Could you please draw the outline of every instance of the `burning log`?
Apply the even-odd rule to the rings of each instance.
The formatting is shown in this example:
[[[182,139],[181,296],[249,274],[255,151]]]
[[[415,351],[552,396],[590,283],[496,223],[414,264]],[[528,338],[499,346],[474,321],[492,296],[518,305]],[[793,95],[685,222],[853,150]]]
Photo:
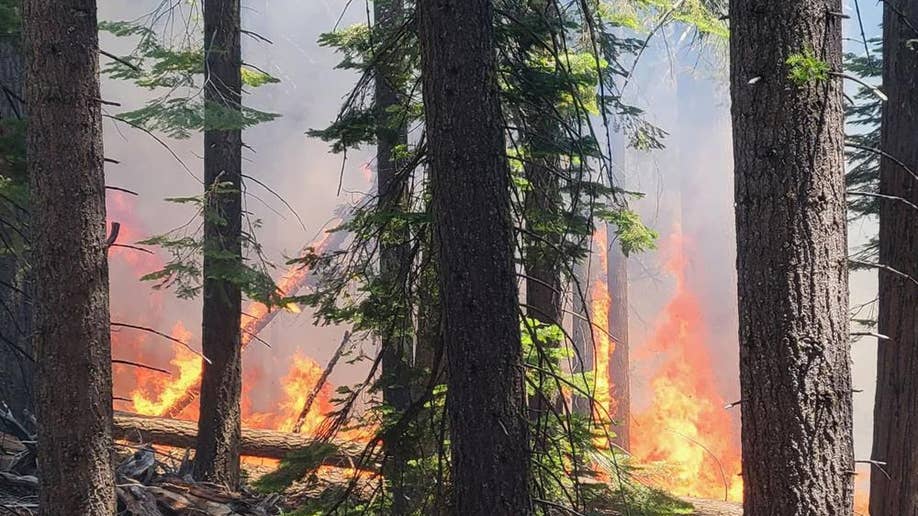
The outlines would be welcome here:
[[[197,440],[197,422],[144,416],[120,412],[114,414],[113,435],[117,440],[138,441],[182,448],[194,448]],[[283,459],[293,452],[311,447],[318,442],[313,438],[300,434],[257,429],[243,428],[240,449],[240,455],[276,459]],[[344,467],[351,467],[356,463],[359,452],[342,445],[335,445],[335,451],[323,459],[323,464]]]

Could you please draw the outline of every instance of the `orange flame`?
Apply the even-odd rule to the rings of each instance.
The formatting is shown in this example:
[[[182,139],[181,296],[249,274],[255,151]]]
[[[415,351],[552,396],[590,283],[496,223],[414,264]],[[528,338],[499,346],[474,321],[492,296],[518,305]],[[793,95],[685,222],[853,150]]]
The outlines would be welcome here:
[[[182,347],[176,347],[174,355],[170,363],[178,373],[178,378],[174,379],[142,370],[137,370],[139,388],[132,393],[133,408],[136,413],[144,415],[156,415],[160,414],[197,381],[202,369],[201,357]],[[173,337],[184,342],[190,342],[192,335],[180,321],[174,327],[172,333]]]
[[[644,464],[656,463],[662,465],[666,472],[653,479],[660,487],[677,495],[738,500],[742,499],[741,455],[733,417],[738,413],[725,410],[725,399],[719,394],[714,382],[715,376],[707,343],[708,337],[699,300],[689,291],[685,280],[686,260],[683,253],[684,239],[678,230],[669,241],[670,255],[667,267],[676,280],[675,292],[645,347],[647,352],[662,355],[662,362],[650,383],[652,395],[651,406],[645,411],[634,416],[636,427],[644,430],[634,432],[633,455]]]
[[[615,344],[609,337],[609,321],[608,316],[612,301],[609,294],[606,281],[607,273],[607,265],[608,241],[606,228],[603,224],[595,232],[593,236],[593,245],[598,257],[597,269],[600,280],[594,281],[590,289],[590,320],[592,328],[593,345],[595,346],[594,361],[595,390],[594,397],[597,405],[594,416],[599,421],[609,422],[611,415],[615,413],[615,401],[612,396],[612,387],[610,383],[610,361]]]
[[[292,431],[307,398],[315,387],[323,372],[322,368],[312,359],[297,354],[292,360],[291,367],[286,375],[281,381],[283,397],[276,405],[276,409],[269,413],[246,414],[243,419],[247,426],[285,431]],[[318,429],[324,420],[324,416],[332,410],[331,398],[332,386],[326,382],[321,388],[309,411],[301,431],[305,434],[312,434]]]

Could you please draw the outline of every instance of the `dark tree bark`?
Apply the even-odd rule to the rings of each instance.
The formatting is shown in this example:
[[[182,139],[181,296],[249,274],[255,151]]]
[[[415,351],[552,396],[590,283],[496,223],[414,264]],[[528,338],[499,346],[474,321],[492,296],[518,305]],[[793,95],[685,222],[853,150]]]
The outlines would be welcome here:
[[[528,162],[524,165],[524,173],[529,185],[524,201],[526,224],[525,249],[524,253],[526,308],[527,316],[546,325],[562,325],[562,261],[558,250],[561,245],[561,236],[557,231],[557,223],[562,202],[559,178],[559,158],[551,149],[555,144],[553,140],[561,136],[554,119],[544,113],[528,113],[524,123],[531,132],[527,146],[530,153]],[[548,398],[538,391],[529,401],[530,417],[538,433],[535,450],[544,449],[544,427],[556,401]],[[551,365],[543,357],[548,355],[545,348],[559,346],[558,342],[543,342],[533,339],[539,353],[538,362],[541,369],[552,369]],[[542,389],[549,389],[555,380],[546,374],[538,374],[535,383]]]
[[[852,397],[849,353],[843,134],[842,83],[838,77],[812,78],[801,85],[789,79],[788,56],[808,53],[837,71],[841,66],[841,0],[789,0],[778,2],[735,0],[730,1],[731,38],[731,68],[737,238],[744,499],[745,515],[848,515],[853,509]]]
[[[612,244],[607,253],[607,283],[611,302],[608,315],[608,326],[614,348],[610,360],[609,379],[610,393],[615,409],[611,415],[613,423],[612,429],[615,434],[614,443],[628,451],[630,444],[630,402],[629,314],[628,309],[628,281],[627,258],[622,251],[618,242],[613,242],[614,227],[607,226],[609,240]]]
[[[32,265],[35,276],[35,320],[34,345],[37,362],[36,408],[39,425],[38,463],[40,474],[40,513],[49,516],[72,515],[109,516],[116,511],[111,460],[112,390],[105,204],[96,4],[95,0],[26,0],[24,4],[24,37],[26,61],[26,97],[30,113],[27,141],[32,217]]]
[[[571,337],[575,352],[572,370],[575,374],[592,371],[594,367],[594,354],[595,348],[592,336],[592,331],[589,320],[589,308],[591,285],[588,272],[590,267],[588,262],[584,261],[575,266],[571,290],[573,298],[572,309],[574,315]],[[589,416],[592,410],[592,403],[587,397],[574,395],[572,402],[573,410],[580,415]]]
[[[887,464],[883,468],[890,478],[875,466],[871,474],[870,513],[876,516],[909,515],[918,514],[918,427],[914,420],[918,415],[918,286],[912,280],[886,270],[879,270],[879,293],[878,332],[890,338],[879,342],[876,399],[874,413],[873,459]],[[884,157],[880,165],[880,194],[901,198],[918,205],[918,179],[912,175],[918,168],[918,146],[915,141],[918,130],[918,58],[912,44],[916,35],[913,28],[918,21],[918,3],[901,0],[888,0],[884,5],[884,63],[883,85],[889,99],[884,105],[882,124],[882,149],[909,168],[912,172]],[[903,201],[884,199],[880,205],[879,262],[913,278],[918,278],[918,210]]]
[[[226,485],[234,489],[239,483],[239,444],[241,432],[241,294],[239,284],[228,279],[241,271],[241,202],[242,146],[241,129],[218,130],[208,127],[204,137],[205,188],[209,215],[205,216],[204,233],[205,237],[202,344],[203,351],[213,364],[204,364],[201,387],[199,429],[194,471],[196,478]],[[240,0],[204,0],[205,53],[207,74],[205,89],[205,124],[209,113],[241,110]]]
[[[20,417],[25,409],[34,413],[33,398],[33,369],[31,335],[32,330],[30,301],[31,273],[24,257],[25,243],[20,233],[27,235],[29,214],[21,207],[7,201],[0,201],[0,217],[4,222],[0,224],[0,398]],[[19,34],[2,34],[0,38],[0,137],[9,138],[12,128],[7,123],[24,118],[25,106],[23,100],[23,62],[21,38]],[[0,174],[9,177],[13,176],[12,164],[0,156]]]
[[[407,123],[404,115],[394,114],[390,111],[405,103],[399,85],[397,56],[393,55],[379,59],[375,69],[375,107],[377,119],[377,143],[378,209],[387,216],[394,217],[406,211],[408,200],[408,176],[398,174],[404,163],[396,157],[396,147],[407,145]],[[397,418],[412,404],[411,331],[410,305],[404,303],[395,305],[398,311],[381,332],[383,401],[393,409]],[[397,221],[388,226],[379,244],[380,275],[387,292],[391,292],[396,299],[407,294],[407,277],[410,267],[411,253],[406,226]],[[393,503],[391,512],[395,515],[408,514],[411,497],[407,491],[406,467],[411,457],[411,444],[399,436],[386,443],[387,460],[384,475],[390,487]],[[384,37],[394,33],[404,21],[404,8],[402,0],[374,0],[375,29]],[[377,41],[377,46],[386,47],[386,41]]]
[[[424,97],[432,187],[432,208],[438,259],[444,344],[447,350],[449,423],[451,438],[453,494],[453,515],[531,514],[528,492],[529,458],[513,243],[513,230],[510,213],[510,178],[496,76],[492,2],[488,0],[422,0],[418,3]]]

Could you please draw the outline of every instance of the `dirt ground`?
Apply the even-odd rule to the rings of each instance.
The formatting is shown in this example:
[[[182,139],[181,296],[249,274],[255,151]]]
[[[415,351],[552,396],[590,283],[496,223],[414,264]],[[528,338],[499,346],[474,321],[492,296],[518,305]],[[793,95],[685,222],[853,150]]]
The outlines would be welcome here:
[[[685,500],[694,505],[697,516],[741,516],[743,513],[741,504],[739,503],[689,498]]]

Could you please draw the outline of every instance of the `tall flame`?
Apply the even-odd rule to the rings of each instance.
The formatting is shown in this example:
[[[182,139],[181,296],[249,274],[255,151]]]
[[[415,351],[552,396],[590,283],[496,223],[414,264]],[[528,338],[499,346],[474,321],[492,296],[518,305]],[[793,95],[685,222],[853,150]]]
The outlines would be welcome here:
[[[593,246],[598,258],[596,265],[598,281],[593,281],[590,290],[590,321],[592,328],[593,345],[595,349],[594,356],[594,364],[595,388],[594,397],[597,407],[594,416],[599,421],[609,422],[611,415],[615,413],[615,401],[612,396],[612,388],[610,382],[610,362],[615,343],[609,337],[610,332],[608,316],[612,301],[606,284],[607,270],[608,239],[605,225],[601,225],[595,232],[593,236]]]
[[[651,353],[662,360],[650,382],[651,404],[645,411],[636,413],[632,453],[643,464],[659,463],[666,471],[653,479],[657,485],[677,495],[737,500],[742,499],[741,456],[734,418],[738,413],[725,410],[725,399],[718,393],[709,347],[709,339],[699,299],[689,289],[685,280],[686,266],[683,235],[678,230],[669,240],[669,257],[667,268],[676,280],[675,292],[657,323],[649,341],[644,347],[644,353]]]
[[[139,387],[132,393],[133,408],[136,413],[144,415],[158,415],[193,385],[201,373],[202,365],[200,357],[183,347],[176,347],[174,357],[169,361],[172,368],[177,371],[178,375],[177,379],[142,370],[137,371]],[[185,342],[190,342],[192,335],[179,321],[172,330],[172,337]]]

